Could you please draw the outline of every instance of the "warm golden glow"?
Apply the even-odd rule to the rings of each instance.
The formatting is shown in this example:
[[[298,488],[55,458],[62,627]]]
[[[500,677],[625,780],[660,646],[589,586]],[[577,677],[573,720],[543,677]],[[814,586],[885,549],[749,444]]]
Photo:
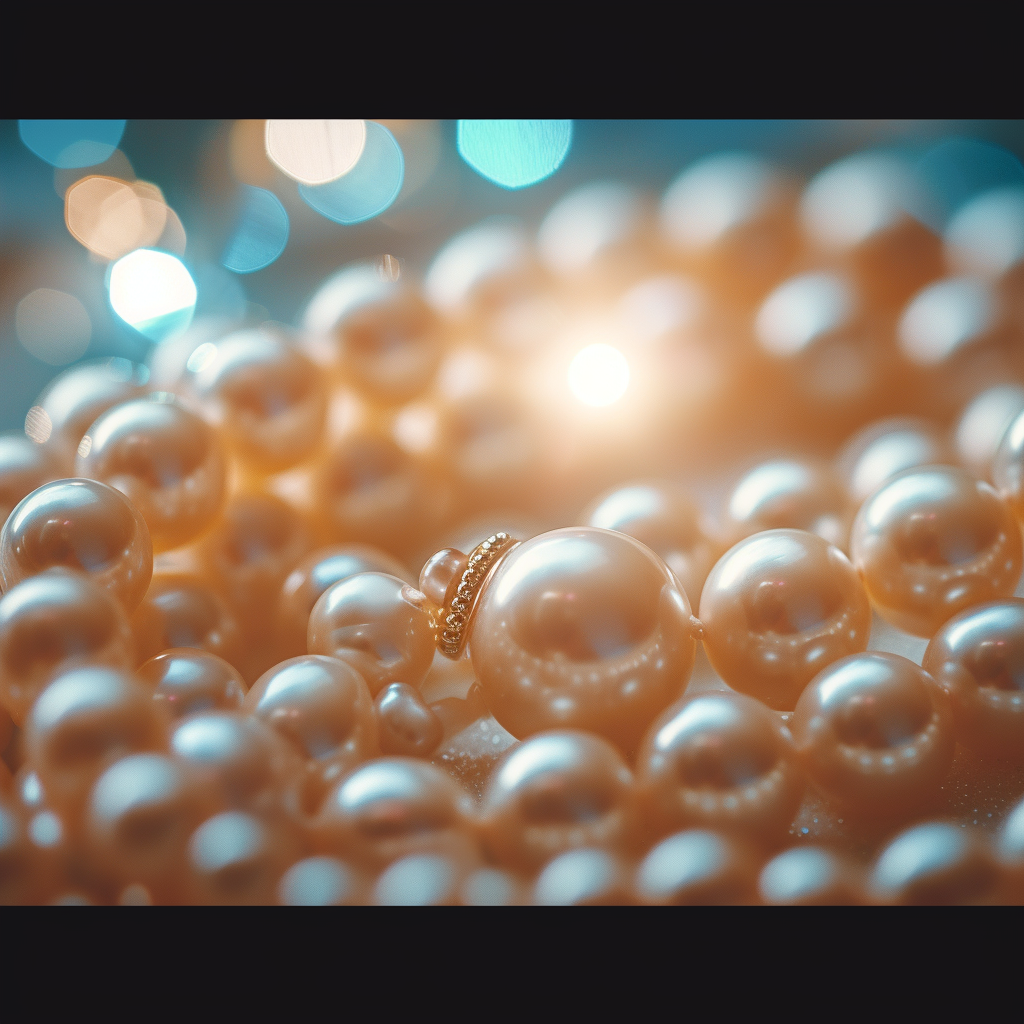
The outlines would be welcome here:
[[[629,365],[624,355],[614,347],[603,343],[597,343],[584,348],[573,359],[569,368],[568,378],[570,390],[577,399],[586,405],[598,407],[611,405],[620,399],[628,388],[630,377]]]
[[[158,245],[168,227],[169,211],[159,187],[150,183],[139,181],[129,183],[115,178],[91,175],[80,180],[68,189],[65,198],[65,223],[73,237],[97,256],[114,260],[138,248]],[[169,240],[175,249],[184,250],[184,230],[175,214]]]

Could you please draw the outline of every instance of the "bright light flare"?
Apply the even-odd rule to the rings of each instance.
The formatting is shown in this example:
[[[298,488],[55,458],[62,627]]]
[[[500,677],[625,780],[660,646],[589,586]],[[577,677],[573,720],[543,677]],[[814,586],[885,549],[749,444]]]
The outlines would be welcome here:
[[[594,407],[601,407],[611,405],[622,397],[628,388],[630,377],[629,365],[625,357],[618,349],[603,343],[597,343],[584,348],[573,359],[568,370],[568,383],[573,395],[584,404]]]
[[[110,303],[117,315],[150,340],[158,343],[185,329],[191,321],[197,297],[197,290],[191,275],[180,260],[168,253],[150,249],[138,249],[117,261],[111,268],[109,283]]]

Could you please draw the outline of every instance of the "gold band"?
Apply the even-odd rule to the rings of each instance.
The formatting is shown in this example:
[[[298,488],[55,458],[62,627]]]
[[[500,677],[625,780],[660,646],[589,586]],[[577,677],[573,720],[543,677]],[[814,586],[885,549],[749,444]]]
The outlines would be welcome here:
[[[436,626],[436,643],[441,654],[455,661],[461,656],[469,635],[469,627],[483,583],[501,556],[517,543],[511,536],[500,531],[480,544],[468,555],[468,566],[463,573],[449,607],[441,609],[439,616],[441,620]]]

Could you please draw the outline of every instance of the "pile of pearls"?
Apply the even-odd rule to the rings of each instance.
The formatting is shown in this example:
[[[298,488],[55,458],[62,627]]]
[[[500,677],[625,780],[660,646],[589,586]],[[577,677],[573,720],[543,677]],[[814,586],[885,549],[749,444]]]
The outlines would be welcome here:
[[[1022,260],[997,259],[1007,242],[984,217],[959,214],[943,239],[904,212],[902,168],[875,155],[847,158],[805,185],[756,157],[725,155],[688,167],[654,207],[628,187],[603,181],[576,190],[553,207],[534,239],[510,221],[487,221],[451,239],[418,282],[392,258],[342,268],[318,289],[296,327],[199,322],[155,350],[147,366],[118,359],[79,364],[52,381],[30,410],[24,434],[0,437],[0,903],[425,904],[1020,903],[1024,898],[1024,600],[1017,597],[1024,560],[1024,369],[1020,357]]]

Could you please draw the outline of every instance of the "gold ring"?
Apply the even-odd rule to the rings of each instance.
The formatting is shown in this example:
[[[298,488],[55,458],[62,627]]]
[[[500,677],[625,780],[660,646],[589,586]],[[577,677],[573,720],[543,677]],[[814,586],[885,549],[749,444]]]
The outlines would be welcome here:
[[[484,582],[502,556],[518,543],[508,533],[500,532],[493,535],[473,549],[468,558],[468,566],[464,571],[449,606],[442,608],[439,614],[440,622],[436,624],[436,643],[440,653],[455,661],[461,656],[468,638],[469,628],[478,598]]]

